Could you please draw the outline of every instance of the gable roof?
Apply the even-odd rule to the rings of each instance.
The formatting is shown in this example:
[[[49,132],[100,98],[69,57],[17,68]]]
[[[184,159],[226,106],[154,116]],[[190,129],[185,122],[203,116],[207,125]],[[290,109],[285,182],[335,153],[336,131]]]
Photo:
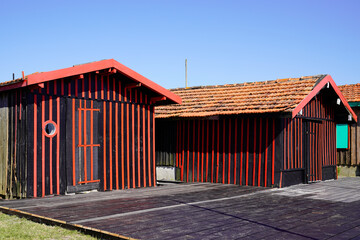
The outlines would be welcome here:
[[[248,83],[193,87],[172,89],[171,91],[183,98],[181,106],[176,104],[165,106],[156,107],[156,118],[185,117],[203,117],[219,115],[244,114],[272,113],[287,112],[291,113],[294,118],[300,110],[328,83],[331,85],[355,121],[356,121],[356,116],[332,79],[330,75],[317,75],[298,78],[289,78],[270,81]]]
[[[360,102],[360,83],[356,83],[358,84],[343,85],[339,86],[339,88],[344,96],[348,102]]]
[[[32,85],[63,78],[79,75],[90,72],[98,71],[106,69],[115,69],[124,75],[128,77],[136,82],[141,83],[145,87],[151,90],[156,93],[161,97],[166,97],[161,100],[167,100],[173,103],[181,104],[181,98],[168,90],[155,83],[143,76],[136,72],[113,59],[106,59],[108,60],[103,60],[79,65],[75,65],[72,67],[52,71],[30,74],[24,78],[16,79],[11,81],[0,83],[0,92],[8,90]]]

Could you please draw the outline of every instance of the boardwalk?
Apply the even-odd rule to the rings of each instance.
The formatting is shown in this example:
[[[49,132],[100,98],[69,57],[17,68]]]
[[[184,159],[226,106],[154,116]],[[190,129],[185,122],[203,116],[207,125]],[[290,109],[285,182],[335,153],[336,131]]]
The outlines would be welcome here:
[[[204,183],[172,185],[166,185],[154,188],[134,189],[122,191],[102,192],[38,199],[33,199],[10,201],[0,201],[1,206],[7,207],[72,223],[103,230],[134,238],[145,239],[360,239],[360,178],[343,178],[335,181],[328,181],[305,185],[298,185],[282,189],[275,189]]]

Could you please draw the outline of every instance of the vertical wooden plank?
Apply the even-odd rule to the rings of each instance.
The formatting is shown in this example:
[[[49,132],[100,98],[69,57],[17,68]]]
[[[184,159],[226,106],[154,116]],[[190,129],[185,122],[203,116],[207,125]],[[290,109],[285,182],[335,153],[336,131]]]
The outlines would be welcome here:
[[[259,126],[259,154],[258,153],[259,157],[258,170],[258,186],[260,186],[261,178],[261,163],[262,147],[262,118],[260,118],[259,121],[260,121]]]
[[[243,143],[244,124],[244,120],[245,119],[241,118],[241,122],[240,139],[240,168],[239,185],[242,185],[243,171],[243,154],[244,150]]]
[[[218,118],[217,123],[217,138],[216,136],[217,142],[217,155],[216,170],[216,183],[218,183],[219,166],[219,152],[220,150],[219,151],[220,140],[219,142],[220,138],[220,132],[219,134],[220,125],[220,121]]]
[[[72,102],[72,178],[73,186],[77,185],[76,184],[76,174],[75,169],[76,165],[75,150],[75,100],[73,97]],[[70,90],[69,91],[70,93]],[[35,160],[35,157],[34,158]]]
[[[198,120],[198,134],[197,138],[198,142],[197,147],[197,182],[199,182],[199,177],[200,173],[199,168],[200,170],[200,131],[201,127],[200,120]]]
[[[222,182],[224,185],[225,181],[225,156],[226,140],[226,122],[224,118],[223,120],[223,129],[222,148],[223,152],[222,161],[223,165],[222,163]]]
[[[207,183],[208,179],[208,156],[209,148],[208,150],[209,146],[209,135],[210,137],[209,131],[209,127],[210,121],[208,120],[206,121],[207,125],[207,129],[206,134],[207,135],[206,140],[206,169],[205,180]],[[189,139],[188,140],[189,142]]]
[[[267,187],[267,174],[268,170],[267,166],[268,160],[268,148],[269,150],[268,141],[268,135],[269,131],[268,126],[269,120],[270,119],[266,118],[265,129],[265,158],[264,175],[264,187]]]
[[[358,121],[356,125],[356,150],[357,148],[356,157],[356,164],[359,165],[360,165],[360,121]]]
[[[187,175],[186,181],[189,182],[189,156],[190,140],[190,121],[187,121],[188,125],[187,123],[187,166],[186,177]]]
[[[246,166],[245,164],[246,172],[246,185],[248,185],[248,176],[249,160],[249,134],[250,136],[249,131],[249,118],[247,118],[247,128],[246,139],[247,139],[246,143],[247,147],[246,154]]]
[[[256,147],[257,137],[257,133],[256,118],[254,118],[254,138],[253,155],[253,172],[252,185],[255,186],[255,182],[256,166]]]
[[[2,166],[0,169],[0,194],[5,195],[6,195],[7,182],[7,178],[8,164],[7,165],[8,157],[8,146],[9,138],[8,133],[9,127],[8,96],[6,93],[2,93],[0,97],[0,165]]]
[[[214,159],[215,155],[214,157],[215,140],[215,121],[212,121],[212,146],[211,150],[212,148],[211,161],[211,181],[213,184],[214,180],[213,182],[214,172]]]
[[[272,138],[272,185],[274,185],[274,177],[275,161],[275,117],[273,120]]]
[[[231,118],[229,118],[228,126],[229,124],[228,133],[229,137],[228,138],[228,174],[227,172],[228,176],[227,183],[230,184],[231,168]]]
[[[351,125],[350,128],[351,128],[350,139],[350,143],[351,159],[351,165],[355,166],[357,162],[356,159],[357,150],[356,147],[356,127],[355,125]]]
[[[156,175],[155,170],[156,172],[155,159],[155,114],[154,107],[152,107],[152,116],[153,132],[153,150],[152,148],[153,154],[153,179],[154,185],[156,188]]]
[[[237,176],[237,131],[238,131],[237,129],[238,119],[235,119],[234,132],[235,136],[234,137],[234,182],[232,183],[236,184],[237,180],[236,182]]]
[[[106,146],[107,148],[106,139],[106,116],[107,112],[106,107],[106,103],[104,100],[103,105],[103,177],[104,191],[108,190],[107,189],[107,184],[106,167]],[[79,112],[80,114],[80,111]]]

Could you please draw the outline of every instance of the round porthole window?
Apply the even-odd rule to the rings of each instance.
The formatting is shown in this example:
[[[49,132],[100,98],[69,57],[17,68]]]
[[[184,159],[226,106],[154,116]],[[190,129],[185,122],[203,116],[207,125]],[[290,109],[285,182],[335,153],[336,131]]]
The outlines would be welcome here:
[[[43,129],[44,133],[47,137],[52,137],[56,135],[57,133],[57,127],[56,123],[50,120],[46,121],[43,125]]]

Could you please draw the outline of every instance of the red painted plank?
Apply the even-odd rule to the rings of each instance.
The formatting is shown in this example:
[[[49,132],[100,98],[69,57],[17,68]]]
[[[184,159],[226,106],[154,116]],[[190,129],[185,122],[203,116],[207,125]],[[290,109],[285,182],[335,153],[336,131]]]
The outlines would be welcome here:
[[[201,182],[203,182],[204,165],[204,141],[205,143],[204,138],[204,131],[205,125],[204,127],[205,122],[205,120],[202,125],[202,129],[201,144]]]
[[[56,191],[58,196],[60,193],[60,179],[59,181],[60,175],[60,170],[59,166],[60,162],[59,156],[60,158],[60,135],[61,129],[60,116],[60,97],[58,97],[56,98],[57,112],[57,124],[58,130],[56,144],[56,173],[57,185],[56,187],[57,191]]]
[[[92,97],[91,92],[91,73],[89,73],[88,76],[89,80],[88,78],[88,98],[91,98]]]
[[[110,77],[108,74],[107,79],[107,92],[106,90],[107,94],[107,100],[110,100],[110,90],[111,92],[110,88],[110,84],[109,79],[110,81]]]
[[[266,148],[265,149],[265,158],[264,175],[264,187],[267,187],[267,174],[268,170],[267,166],[268,160],[268,148],[269,150],[268,141],[268,136],[269,130],[268,126],[269,120],[270,119],[266,118],[265,131],[265,144]]]
[[[86,120],[87,113],[86,110],[85,110],[84,111],[84,125],[83,123],[84,127],[84,142],[83,140],[84,148],[84,162],[83,160],[84,164],[84,181],[85,181],[89,180],[87,178],[87,146],[86,148],[87,143],[86,128],[87,123]],[[85,99],[84,101],[84,109],[85,109],[87,108],[86,101]],[[81,100],[80,101],[81,103]]]
[[[218,183],[218,179],[219,167],[219,151],[220,139],[220,135],[219,131],[220,127],[220,120],[217,120],[217,159],[216,174],[216,183]]]
[[[186,121],[188,122],[187,131],[187,176],[186,180],[188,183],[189,179],[189,156],[190,140],[190,121]]]
[[[142,151],[143,157],[143,184],[145,188],[147,186],[146,179],[146,153],[145,134],[145,105],[146,104],[142,105],[142,130],[143,130],[142,132],[143,152]],[[139,103],[142,103],[142,99],[141,97],[141,102]]]
[[[224,118],[223,121],[223,139],[222,137],[223,143],[223,153],[222,160],[223,160],[222,169],[223,170],[222,181],[223,185],[225,182],[225,150],[226,146],[225,142],[226,140],[224,139],[226,139],[225,135],[226,135],[225,131],[226,123]]]
[[[50,195],[54,194],[53,193],[53,169],[52,165],[53,159],[52,161],[53,149],[53,139],[51,136],[49,139],[50,143],[49,148],[49,171],[50,191]],[[52,106],[52,96],[49,96],[49,120],[52,120],[52,113],[53,115]],[[54,86],[56,86],[55,83]]]
[[[101,83],[101,99],[104,99],[104,82],[103,75],[101,75],[101,81],[100,79]]]
[[[73,97],[72,102],[72,156],[73,164],[72,168],[73,172],[73,186],[77,185],[76,184],[75,181],[76,181],[75,164],[76,159],[75,156],[75,100]]]
[[[244,125],[244,120],[245,119],[241,118],[241,123],[240,140],[240,177],[239,175],[240,179],[239,184],[242,185],[242,179],[243,163],[243,137],[244,127],[243,129]]]
[[[200,131],[201,127],[200,120],[198,120],[198,134],[197,141],[198,139],[197,152],[197,182],[199,182],[200,168]]]
[[[208,179],[208,156],[209,148],[208,150],[209,146],[209,124],[210,124],[209,120],[205,121],[207,122],[207,129],[206,133],[207,131],[206,146],[206,169],[205,180],[207,183]]]
[[[43,130],[41,131],[42,133],[42,197],[46,196],[45,195],[45,135]],[[41,107],[41,122],[44,123],[45,121],[45,96],[42,96]]]
[[[246,136],[247,140],[246,142],[247,144],[246,159],[246,167],[245,165],[246,169],[246,185],[248,185],[248,176],[249,160],[249,125],[250,127],[249,122],[250,124],[249,119],[248,117],[247,119],[247,132]]]
[[[116,178],[116,188],[118,191],[119,187],[119,163],[118,165],[119,161],[119,157],[118,148],[119,144],[118,127],[118,102],[116,102],[115,105],[115,160]]]
[[[34,118],[34,123],[33,128],[34,126],[34,130],[33,137],[34,135],[33,142],[33,165],[34,169],[33,178],[33,195],[36,199],[37,195],[37,95],[34,94],[34,113],[33,120]]]
[[[302,141],[302,137],[304,133],[303,132],[302,126],[303,122],[302,124],[302,119],[298,119],[300,120],[300,167],[303,168],[303,157],[302,153],[303,155]]]
[[[148,147],[148,161],[147,159],[148,165],[148,174],[149,186],[152,186],[151,175],[151,149],[150,126],[150,104],[147,108],[148,114],[148,123],[147,127],[148,133],[148,139],[147,143]],[[147,104],[149,104],[148,98],[147,100]],[[155,181],[154,184],[156,184]]]
[[[132,147],[131,145],[132,153],[132,187],[135,188],[136,186],[136,179],[135,162],[135,120],[134,107],[134,103],[131,103],[132,119],[132,127],[131,131],[132,141]],[[130,91],[130,101],[132,101],[132,91]]]
[[[112,127],[112,102],[109,102],[109,167],[110,173],[109,180],[110,185],[109,186],[109,190],[112,190],[113,188],[113,177],[112,160],[112,132],[113,134]],[[109,94],[109,89],[108,92]],[[84,155],[85,157],[85,154]]]
[[[197,121],[193,120],[193,138],[192,140],[193,144],[193,148],[192,153],[193,151],[192,166],[192,180],[194,183],[195,179],[195,173],[194,175],[195,167],[195,138],[196,126],[196,122]]]
[[[138,173],[138,187],[141,187],[141,171],[140,166],[141,168],[140,149],[140,114],[140,106],[141,105],[137,104],[137,157]],[[135,97],[137,103],[138,101],[138,96],[137,98],[138,92],[136,89],[135,91]],[[141,97],[141,92],[140,94],[140,99]]]
[[[97,89],[98,83],[98,76],[99,75],[95,74],[95,86],[94,90],[95,94],[95,99],[98,99],[98,93]]]
[[[103,105],[103,150],[103,174],[104,190],[107,190],[107,184],[106,167],[106,133],[106,103],[104,100]]]
[[[234,124],[234,135],[235,133],[234,140],[234,184],[236,184],[237,174],[236,175],[237,171],[236,173],[237,165],[237,127],[238,119],[235,119],[234,122],[235,126]]]
[[[253,157],[253,177],[252,182],[254,187],[255,185],[255,181],[256,165],[256,139],[257,133],[256,135],[257,130],[256,125],[256,118],[254,118],[254,142]]]
[[[258,172],[258,186],[260,186],[261,176],[261,163],[262,147],[262,118],[260,118],[259,121],[259,155]],[[266,182],[266,179],[265,180]]]
[[[211,160],[211,181],[213,184],[214,180],[213,182],[214,170],[214,155],[215,139],[215,121],[212,121],[212,146],[211,151],[212,149]]]
[[[153,130],[153,150],[152,148],[153,152],[153,177],[154,185],[156,188],[156,169],[155,152],[155,126],[156,128],[155,123],[155,114],[154,107],[152,107],[153,112],[152,116]]]
[[[274,170],[275,154],[275,119],[273,119],[273,123],[272,136],[272,185],[274,185]]]
[[[90,116],[90,145],[93,145],[93,127],[94,129],[93,122],[93,101],[89,101],[91,102],[90,109],[91,107]],[[93,177],[93,146],[90,146],[90,179],[91,181],[94,180]]]
[[[181,147],[182,151],[181,155],[182,155],[181,161],[180,166],[181,164],[181,181],[184,181],[184,166],[185,150],[185,121],[182,121],[182,135],[181,133],[182,139],[182,143]]]
[[[228,146],[228,184],[230,184],[231,167],[231,119],[229,119],[229,128],[228,132],[229,136],[228,141],[229,139]]]

